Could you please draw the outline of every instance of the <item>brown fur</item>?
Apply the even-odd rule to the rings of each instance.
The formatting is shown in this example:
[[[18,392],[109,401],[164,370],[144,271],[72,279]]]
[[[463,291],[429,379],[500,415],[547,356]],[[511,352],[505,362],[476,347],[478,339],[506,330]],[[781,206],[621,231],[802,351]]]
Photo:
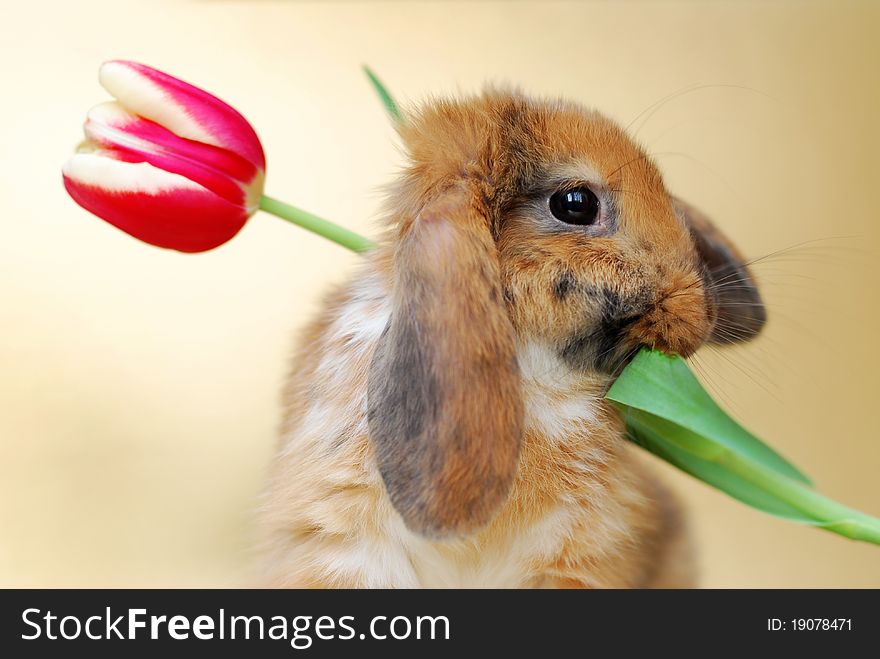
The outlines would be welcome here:
[[[263,512],[265,582],[280,586],[351,586],[496,585],[544,587],[682,586],[692,584],[693,567],[679,509],[624,441],[621,420],[602,396],[628,358],[643,344],[687,356],[708,340],[748,339],[764,321],[757,314],[737,337],[719,323],[735,314],[723,285],[729,271],[758,295],[739,256],[702,216],[669,195],[653,162],[614,124],[598,114],[565,102],[536,102],[514,93],[492,91],[464,101],[438,102],[409,117],[399,128],[411,161],[391,196],[388,236],[351,283],[329,299],[321,317],[306,330],[285,397],[287,409],[282,442]],[[546,208],[548,195],[572,185],[589,185],[602,201],[602,216],[591,226],[558,223]]]

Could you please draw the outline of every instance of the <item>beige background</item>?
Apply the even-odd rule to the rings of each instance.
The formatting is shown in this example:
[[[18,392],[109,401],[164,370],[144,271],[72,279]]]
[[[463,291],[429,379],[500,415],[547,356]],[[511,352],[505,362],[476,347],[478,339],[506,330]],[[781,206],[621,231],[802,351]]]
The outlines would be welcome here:
[[[707,210],[752,257],[811,241],[758,264],[772,319],[763,338],[749,346],[701,356],[696,364],[718,399],[813,476],[825,493],[880,515],[877,335],[880,239],[877,194],[880,101],[877,5],[851,3],[425,2],[77,2],[3,2],[0,39],[3,102],[0,106],[0,227],[0,584],[7,586],[238,585],[245,581],[252,506],[260,488],[278,424],[278,397],[294,330],[306,321],[329,282],[343,279],[357,257],[267,216],[257,216],[235,241],[209,254],[187,256],[146,247],[87,214],[64,195],[58,169],[77,143],[86,109],[106,98],[95,79],[99,62],[117,56],[144,61],[211,90],[243,110],[263,137],[270,163],[267,192],[369,233],[382,195],[399,162],[391,131],[358,66],[368,61],[403,99],[476,88],[486,81],[510,81],[534,93],[562,94],[596,106],[625,123],[672,92],[701,87],[668,100],[640,128],[637,135],[657,157],[671,189]],[[668,478],[691,504],[706,586],[880,586],[880,549],[769,518],[662,466]]]

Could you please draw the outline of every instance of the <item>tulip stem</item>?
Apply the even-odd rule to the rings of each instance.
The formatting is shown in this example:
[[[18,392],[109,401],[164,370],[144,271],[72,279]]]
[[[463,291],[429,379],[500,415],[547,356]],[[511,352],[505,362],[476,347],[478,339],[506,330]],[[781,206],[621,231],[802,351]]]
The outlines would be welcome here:
[[[260,200],[259,209],[290,222],[358,253],[369,251],[376,246],[373,242],[363,236],[334,223],[303,210],[273,198],[264,195]]]

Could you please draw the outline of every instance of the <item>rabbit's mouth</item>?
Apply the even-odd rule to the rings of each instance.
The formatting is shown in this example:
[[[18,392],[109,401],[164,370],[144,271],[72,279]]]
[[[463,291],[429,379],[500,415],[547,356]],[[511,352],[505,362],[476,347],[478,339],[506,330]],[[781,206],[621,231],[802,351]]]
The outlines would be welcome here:
[[[611,367],[607,374],[611,376],[612,382],[618,378],[626,367],[631,363],[643,346],[637,345],[624,349],[623,353]]]
[[[642,345],[631,342],[631,328],[640,319],[641,315],[630,315],[625,317],[606,320],[597,327],[573,337],[564,346],[560,352],[561,356],[570,367],[582,371],[595,371],[616,378],[635,356]]]

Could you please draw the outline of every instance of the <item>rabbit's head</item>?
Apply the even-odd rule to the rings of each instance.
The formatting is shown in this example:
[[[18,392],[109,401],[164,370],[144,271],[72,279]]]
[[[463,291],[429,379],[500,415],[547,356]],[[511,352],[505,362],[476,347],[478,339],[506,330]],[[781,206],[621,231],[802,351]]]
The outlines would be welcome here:
[[[465,534],[485,524],[505,499],[516,471],[524,415],[516,346],[536,342],[552,352],[572,373],[609,382],[642,345],[687,357],[707,341],[722,343],[752,338],[766,320],[757,289],[736,249],[701,214],[669,194],[654,163],[618,126],[598,113],[565,101],[537,102],[515,93],[491,91],[472,99],[435,103],[409,117],[398,127],[411,160],[392,198],[393,270],[392,317],[372,360],[369,390],[369,421],[379,465],[393,503],[411,529],[436,537]]]

